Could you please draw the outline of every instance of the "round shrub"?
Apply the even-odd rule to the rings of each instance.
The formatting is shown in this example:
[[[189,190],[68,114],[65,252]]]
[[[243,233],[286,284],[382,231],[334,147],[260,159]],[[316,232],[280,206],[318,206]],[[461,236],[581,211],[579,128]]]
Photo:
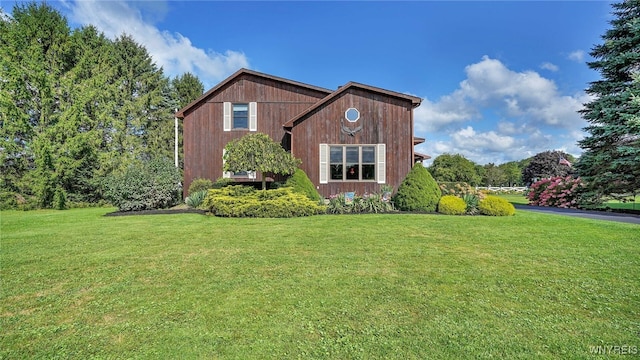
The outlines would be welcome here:
[[[188,195],[190,196],[195,193],[197,192],[209,190],[209,189],[213,188],[213,182],[209,179],[201,178],[197,178],[192,181],[189,187],[188,191]]]
[[[461,215],[465,214],[467,205],[463,199],[454,195],[444,195],[440,200],[438,206],[438,212],[447,215]]]
[[[314,185],[303,170],[298,168],[289,179],[287,179],[285,186],[292,188],[293,192],[303,194],[307,196],[311,200],[316,201],[320,201],[321,197]]]
[[[480,213],[484,215],[495,216],[511,216],[515,214],[515,209],[513,205],[506,200],[502,198],[497,196],[489,195],[484,199],[480,201],[479,206]]]
[[[168,208],[178,203],[179,186],[181,179],[180,173],[171,160],[162,158],[158,158],[145,162],[134,163],[123,172],[110,175],[104,182],[104,196],[121,211],[135,211]]]
[[[393,199],[397,208],[403,211],[414,211],[435,212],[441,196],[441,191],[437,183],[425,167],[420,164],[415,164],[402,183],[399,187],[397,192]]]

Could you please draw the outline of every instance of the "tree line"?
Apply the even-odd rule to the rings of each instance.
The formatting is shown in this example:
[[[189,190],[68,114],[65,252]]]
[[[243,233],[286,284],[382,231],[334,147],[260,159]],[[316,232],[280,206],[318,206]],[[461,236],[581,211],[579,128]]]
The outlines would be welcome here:
[[[561,151],[544,151],[532,157],[518,161],[512,161],[497,165],[493,163],[479,165],[459,154],[443,154],[438,156],[428,168],[434,179],[441,183],[466,183],[473,186],[527,186],[539,179],[560,176],[565,176],[576,173],[571,165],[577,160],[571,155]]]
[[[112,41],[91,25],[71,30],[65,17],[47,4],[15,5],[11,17],[3,13],[0,19],[0,191],[4,198],[18,197],[22,201],[35,201],[39,207],[51,207],[55,192],[63,192],[71,202],[95,202],[102,199],[100,181],[107,175],[123,171],[135,162],[156,158],[174,159],[174,111],[203,94],[203,85],[197,77],[189,73],[170,79],[156,65],[145,48],[125,33]]]
[[[110,40],[91,25],[71,30],[65,17],[47,4],[15,5],[11,16],[0,12],[0,206],[31,202],[38,207],[51,207],[56,195],[63,196],[73,202],[97,202],[104,199],[102,183],[107,176],[123,173],[132,166],[151,159],[173,158],[174,136],[173,116],[175,109],[182,107],[204,93],[203,84],[190,72],[174,78],[168,77],[156,66],[145,47],[125,34]],[[602,37],[603,43],[595,46],[590,54],[595,60],[586,64],[601,74],[602,78],[589,84],[586,91],[593,98],[580,113],[589,124],[585,129],[587,136],[577,144],[585,151],[578,160],[566,154],[549,151],[521,161],[499,164],[478,165],[457,154],[445,154],[437,157],[428,169],[439,182],[466,182],[472,185],[527,185],[537,178],[571,174],[581,177],[586,184],[585,198],[595,202],[615,194],[637,194],[640,187],[640,53],[640,0],[630,0],[612,4],[614,17],[610,28]],[[178,156],[182,157],[182,137]],[[575,165],[570,168],[562,159]]]

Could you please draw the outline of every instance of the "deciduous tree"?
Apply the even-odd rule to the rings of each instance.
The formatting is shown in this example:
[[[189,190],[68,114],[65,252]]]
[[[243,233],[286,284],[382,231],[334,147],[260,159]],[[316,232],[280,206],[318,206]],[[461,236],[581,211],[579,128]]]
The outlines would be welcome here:
[[[233,140],[225,146],[223,170],[231,172],[254,171],[261,173],[262,177],[262,189],[266,190],[266,173],[281,174],[292,174],[300,163],[300,160],[295,158],[289,153],[284,150],[279,143],[274,142],[269,136],[263,133],[248,134],[241,138]]]

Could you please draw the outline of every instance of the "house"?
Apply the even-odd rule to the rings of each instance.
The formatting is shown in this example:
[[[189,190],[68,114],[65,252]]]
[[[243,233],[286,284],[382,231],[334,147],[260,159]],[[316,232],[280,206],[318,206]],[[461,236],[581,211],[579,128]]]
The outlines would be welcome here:
[[[231,174],[223,172],[223,154],[225,145],[232,140],[254,132],[264,132],[302,161],[301,166],[323,196],[352,191],[358,194],[379,192],[383,185],[398,187],[415,162],[430,158],[414,151],[414,146],[423,142],[422,138],[414,137],[413,122],[413,109],[421,104],[420,98],[363,84],[351,82],[334,90],[327,89],[246,69],[241,69],[179,111],[176,116],[183,119],[184,139],[184,192],[195,178],[207,178],[214,181],[221,177],[230,177],[239,182],[261,182],[260,174],[249,172]]]

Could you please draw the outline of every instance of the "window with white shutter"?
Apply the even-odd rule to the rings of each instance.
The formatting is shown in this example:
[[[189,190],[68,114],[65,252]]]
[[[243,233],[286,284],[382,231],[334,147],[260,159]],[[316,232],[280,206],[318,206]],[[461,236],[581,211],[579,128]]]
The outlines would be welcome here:
[[[228,102],[224,102],[223,105],[223,130],[226,131],[230,131],[232,127],[232,103]]]
[[[249,105],[249,130],[252,131],[257,131],[257,103],[255,102],[250,102]]]
[[[326,144],[320,144],[319,153],[319,184],[326,184],[328,181],[328,168],[329,146]]]
[[[377,144],[376,156],[377,168],[377,181],[380,185],[386,183],[386,144]]]

